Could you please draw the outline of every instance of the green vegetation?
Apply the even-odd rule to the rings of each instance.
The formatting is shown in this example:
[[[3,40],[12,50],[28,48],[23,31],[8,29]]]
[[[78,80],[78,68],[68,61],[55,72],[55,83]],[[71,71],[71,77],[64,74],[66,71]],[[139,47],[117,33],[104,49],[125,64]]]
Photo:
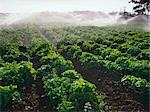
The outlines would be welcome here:
[[[12,98],[16,88],[17,88],[17,86],[13,86],[12,85],[8,86],[0,86],[0,107],[1,109],[8,105],[8,103],[14,98]]]
[[[52,51],[46,54],[48,55],[40,59],[42,65],[41,68],[38,69],[39,73],[39,74],[43,76],[44,86],[44,87],[47,92],[49,98],[52,103],[53,107],[58,109],[61,112],[65,110],[66,111],[83,111],[85,103],[89,102],[91,105],[91,109],[94,111],[104,111],[105,109],[105,104],[104,104],[102,96],[99,96],[96,91],[96,87],[92,84],[82,78],[82,76],[75,71],[73,65],[71,61],[67,60],[66,60],[60,55],[52,49],[48,49]],[[41,44],[42,47],[44,43],[44,45],[45,47],[36,51],[39,52],[44,51],[46,46],[49,47],[47,44],[39,41],[37,44]],[[65,105],[70,105],[69,107],[65,107]],[[34,53],[36,54],[40,57],[38,53]]]
[[[106,111],[106,105],[104,101],[104,96],[97,89],[95,85],[91,83],[84,79],[83,74],[78,73],[75,67],[73,61],[78,62],[84,67],[89,70],[100,70],[113,73],[112,74],[118,75],[122,84],[135,92],[139,91],[138,92],[145,97],[149,97],[149,92],[150,86],[149,82],[150,60],[149,62],[150,54],[150,37],[150,33],[144,31],[140,29],[134,29],[126,27],[98,27],[88,26],[80,27],[48,28],[40,28],[32,26],[25,28],[3,29],[0,30],[0,100],[0,106],[4,109],[13,102],[19,102],[22,97],[22,89],[31,85],[36,79],[38,77],[42,78],[43,87],[50,103],[53,109],[60,112],[66,112],[83,111],[88,112],[101,111]]]
[[[144,79],[138,78],[134,76],[130,75],[126,75],[128,76],[124,76],[121,81],[123,82],[123,84],[128,86],[136,91],[136,90],[140,90],[141,92],[145,92],[146,95],[149,91],[150,83],[149,83]]]
[[[65,60],[65,58],[59,54],[52,44],[47,40],[40,37],[33,37],[34,33],[28,32],[30,37],[30,41],[25,43],[19,43],[24,41],[20,40],[25,38],[15,37],[18,38],[18,42],[13,43],[12,44],[13,40],[4,40],[5,42],[0,44],[1,52],[1,61],[0,74],[1,94],[2,100],[0,100],[0,105],[1,103],[2,108],[8,108],[6,107],[12,103],[9,102],[19,102],[22,97],[22,89],[25,87],[31,86],[32,82],[37,79],[35,78],[38,76],[42,77],[43,82],[45,91],[51,103],[52,108],[61,112],[66,111],[83,111],[87,103],[89,103],[91,111],[105,111],[105,104],[103,100],[103,96],[97,93],[95,85],[94,85],[87,81],[83,79],[82,75],[76,72],[72,63],[70,60]],[[14,35],[14,31],[8,35]],[[6,33],[3,31],[1,31],[1,34]],[[34,62],[34,58],[36,58],[36,62]],[[24,33],[23,29],[21,33]]]
[[[108,28],[90,27],[80,27],[76,28],[60,29],[64,32],[66,31],[72,35],[72,34],[77,35],[81,37],[80,39],[72,39],[60,42],[62,44],[58,46],[59,51],[61,54],[66,56],[70,59],[74,59],[78,61],[83,65],[88,68],[95,68],[99,69],[113,72],[121,75],[121,74],[125,75],[132,74],[132,77],[137,77],[139,81],[138,81],[138,84],[142,88],[137,90],[142,91],[141,94],[149,94],[149,91],[145,91],[145,88],[141,85],[144,83],[139,83],[140,80],[142,82],[144,81],[142,80],[150,82],[149,81],[149,77],[150,65],[149,58],[150,48],[149,50],[150,44],[150,34],[149,32],[145,32],[141,30],[128,28],[128,29],[123,28],[117,29],[119,28],[113,29]],[[132,85],[137,85],[135,78],[131,78]],[[132,89],[134,89],[135,88],[130,85],[126,84],[125,85]],[[149,86],[146,86],[147,90],[149,89]],[[126,80],[125,79],[124,76],[122,80]],[[122,82],[125,83],[124,81]]]
[[[9,85],[11,84],[19,86],[26,85],[30,82],[28,81],[32,81],[31,80],[36,78],[35,75],[36,77],[36,72],[34,68],[32,68],[32,64],[29,62],[25,62],[23,61],[17,64],[15,62],[11,63],[6,63],[3,68],[2,66],[0,69],[0,80],[3,85]]]

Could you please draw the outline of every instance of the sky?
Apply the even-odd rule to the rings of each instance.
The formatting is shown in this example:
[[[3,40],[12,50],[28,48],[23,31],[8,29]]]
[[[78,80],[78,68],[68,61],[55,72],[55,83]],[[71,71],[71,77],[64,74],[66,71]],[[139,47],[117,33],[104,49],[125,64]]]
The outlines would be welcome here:
[[[123,11],[124,7],[127,9],[125,10],[131,12],[132,10],[133,5],[128,3],[129,0],[0,0],[0,12],[11,13],[18,13],[25,12],[23,13],[34,12],[50,11],[57,12],[65,12],[77,10],[81,11],[85,10],[98,11],[112,12],[113,11]]]

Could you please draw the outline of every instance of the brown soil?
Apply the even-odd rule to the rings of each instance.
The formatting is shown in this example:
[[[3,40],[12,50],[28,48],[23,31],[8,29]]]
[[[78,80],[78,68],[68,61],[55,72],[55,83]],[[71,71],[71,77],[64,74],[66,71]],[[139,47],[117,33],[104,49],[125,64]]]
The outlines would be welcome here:
[[[37,78],[36,84],[37,94],[39,94],[40,95],[38,108],[37,109],[42,112],[42,111],[45,112],[52,112],[52,109],[49,98],[47,96],[43,87],[44,86],[43,83],[42,79],[39,75]]]
[[[133,112],[141,111],[148,112],[149,108],[148,106],[144,104],[144,100],[143,100],[142,96],[137,93],[136,93],[131,90],[130,90],[124,86],[122,84],[120,81],[120,76],[117,74],[112,73],[101,70],[94,69],[90,70],[91,69],[86,69],[86,67],[81,66],[81,64],[79,62],[75,61],[73,61],[75,68],[79,73],[81,73],[84,78],[90,82],[96,85],[98,91],[104,93],[106,97],[105,97],[104,101],[105,100],[107,107],[107,111],[116,112],[120,111]]]
[[[11,109],[10,107],[9,111],[36,111],[39,104],[38,105],[39,96],[36,92],[36,85],[35,84],[31,84],[31,87],[29,87],[23,88],[25,89],[21,92],[22,94],[22,100],[18,103],[12,102]]]
[[[43,88],[43,85],[42,78],[38,76],[36,80],[34,81],[32,81],[32,83],[30,87],[27,87],[23,89],[25,90],[21,90],[22,95],[22,99],[21,101],[17,103],[13,102],[12,103],[8,109],[9,110],[4,110],[7,111],[15,111],[13,112],[20,111],[30,111],[34,112],[38,111],[45,112],[51,112],[52,110],[52,106],[51,108],[50,102],[48,98],[45,94],[45,92]]]

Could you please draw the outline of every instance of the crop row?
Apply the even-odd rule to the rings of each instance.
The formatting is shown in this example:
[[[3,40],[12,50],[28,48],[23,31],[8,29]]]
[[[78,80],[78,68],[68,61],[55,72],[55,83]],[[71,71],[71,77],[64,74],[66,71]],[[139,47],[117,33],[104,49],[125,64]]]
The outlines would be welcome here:
[[[16,43],[9,43],[7,39],[5,43],[1,43],[0,50],[1,55],[0,58],[0,80],[1,86],[0,90],[1,98],[0,103],[2,108],[5,108],[11,101],[16,99],[20,99],[20,93],[19,89],[24,87],[28,85],[30,81],[36,78],[36,70],[32,67],[32,63],[27,61],[31,60],[30,59],[30,55],[34,56],[35,55],[41,58],[41,65],[43,65],[39,71],[43,73],[44,72],[43,67],[48,66],[50,66],[53,70],[50,69],[48,70],[49,74],[44,73],[43,76],[44,82],[44,86],[47,91],[49,98],[50,96],[50,101],[52,101],[54,105],[53,106],[58,108],[59,111],[66,111],[83,109],[83,108],[87,109],[91,109],[102,110],[104,109],[103,104],[104,106],[101,96],[100,96],[96,93],[96,89],[95,86],[88,82],[84,80],[80,74],[73,70],[73,66],[71,62],[72,61],[65,61],[64,58],[54,51],[52,47],[48,42],[41,44],[44,40],[39,40],[35,42],[35,44],[31,47],[31,51],[25,46],[21,46]],[[25,34],[21,31],[10,31],[8,36],[12,36],[12,35],[19,40],[20,39],[24,39],[21,37],[28,34]],[[62,77],[58,76],[56,78],[54,74],[62,74],[66,71],[64,74],[68,74],[65,78],[65,76]],[[3,37],[8,31],[3,30],[1,34],[2,34]],[[81,94],[82,96],[78,96],[80,91],[84,91]],[[53,78],[48,76],[52,73]],[[87,94],[84,99],[83,94],[86,94],[87,92]],[[73,80],[70,78],[74,77],[75,79]],[[50,89],[49,89],[52,85],[54,87]],[[57,96],[59,93],[61,97]],[[54,99],[51,97],[57,97],[56,99],[54,98]],[[77,102],[75,100],[78,98]],[[46,79],[46,75],[48,75],[47,77]],[[78,104],[81,103],[82,105]],[[51,84],[51,86],[48,85]],[[32,35],[27,35],[30,36]],[[56,71],[58,72],[53,72]]]
[[[1,51],[0,84],[1,84],[0,88],[0,92],[1,96],[0,103],[1,108],[5,108],[10,102],[15,101],[17,102],[21,100],[21,93],[20,89],[24,88],[26,86],[32,86],[30,85],[29,85],[32,80],[36,79],[37,74],[43,77],[44,85],[44,87],[47,93],[47,95],[52,103],[53,108],[56,109],[61,112],[72,111],[86,111],[90,110],[97,111],[104,111],[105,107],[105,105],[103,101],[103,97],[96,92],[96,87],[92,84],[82,78],[81,74],[77,73],[74,69],[72,62],[68,60],[66,60],[55,51],[52,46],[48,41],[44,41],[43,39],[37,39],[32,43],[34,43],[32,46],[30,51],[28,52],[26,47],[15,45],[17,44],[13,44],[6,46],[1,46]],[[29,62],[29,58],[23,58],[20,56],[15,54],[19,54],[22,53],[32,57],[37,56],[40,62],[40,66],[37,72],[32,66],[32,64],[33,63]],[[23,59],[28,59],[24,62]],[[24,53],[23,51],[23,47],[25,51]],[[22,48],[21,50],[18,48]]]
[[[90,110],[95,111],[104,111],[105,109],[105,104],[104,104],[102,96],[97,94],[96,90],[96,87],[92,84],[82,78],[81,74],[77,73],[74,69],[74,67],[71,61],[67,60],[66,60],[54,50],[52,46],[48,41],[38,40],[32,47],[31,51],[33,52],[31,54],[35,55],[39,57],[41,67],[38,70],[38,74],[43,77],[44,85],[44,87],[46,91],[52,105],[54,109],[55,111],[55,109],[61,112],[81,111],[86,111]]]
[[[0,95],[2,98],[0,100],[0,107],[3,108],[8,105],[9,102],[13,101],[11,100],[15,100],[19,101],[21,92],[20,89],[27,86],[31,86],[27,84],[29,84],[30,80],[31,81],[36,78],[36,70],[32,67],[32,63],[26,61],[22,61],[19,63],[14,62],[12,63],[4,63],[3,66],[0,67],[0,85],[1,83],[0,90]]]
[[[32,80],[36,79],[36,71],[33,67],[32,63],[28,60],[30,60],[30,57],[26,46],[20,45],[16,43],[10,43],[7,41],[8,42],[1,43],[0,48],[0,98],[0,108],[5,110],[6,106],[11,105],[11,102],[19,102],[21,99],[21,94],[22,88],[26,88],[28,86],[32,86],[30,85],[29,85]]]
[[[119,72],[125,74],[134,74],[136,76],[143,78],[148,79],[149,75],[149,61],[143,60],[137,60],[136,58],[132,57],[129,57],[131,58],[122,55],[117,49],[112,49],[100,47],[99,56],[97,53],[97,55],[87,52],[88,51],[84,52],[81,50],[84,49],[83,46],[72,45],[64,46],[62,45],[61,49],[60,47],[62,53],[65,52],[63,53],[67,52],[68,57],[72,57],[77,59],[83,63],[83,64],[88,66],[89,64],[90,63],[95,63],[98,68],[102,68],[116,72]],[[91,51],[95,52],[97,51],[93,50]],[[94,66],[92,64],[90,65]],[[80,48],[82,47],[82,49]]]
[[[137,60],[132,60],[129,57],[129,59],[121,57],[117,57],[119,58],[114,62],[107,60],[106,60],[101,56],[95,55],[91,53],[85,52],[82,51],[80,47],[76,45],[72,45],[64,46],[62,45],[59,50],[61,53],[61,54],[65,55],[70,59],[75,59],[79,61],[82,65],[88,68],[94,68],[106,70],[113,71],[116,73],[119,72],[120,74],[122,73],[124,75],[133,74],[135,78],[126,78],[124,78],[128,76],[123,77],[122,82],[129,87],[136,88],[136,89],[141,91],[145,94],[148,94],[149,92],[149,84],[145,79],[137,78],[135,77],[140,77],[148,79],[149,73],[149,67],[147,67],[148,65],[142,63],[140,64],[141,61],[138,60],[138,63]],[[127,62],[128,63],[128,67],[124,66]],[[129,84],[128,86],[128,83],[132,83],[134,84]],[[130,79],[130,81],[128,80]],[[139,74],[136,74],[137,73]]]
[[[14,44],[0,45],[1,49],[0,76],[0,97],[1,95],[0,104],[0,108],[5,108],[12,103],[9,102],[19,102],[21,99],[21,89],[27,86],[31,86],[31,82],[36,79],[36,75],[41,75],[39,76],[43,77],[44,87],[49,98],[49,101],[53,103],[52,104],[53,108],[61,112],[80,111],[86,111],[90,110],[95,111],[104,111],[105,109],[105,105],[103,100],[103,96],[98,94],[96,91],[96,87],[94,85],[83,79],[81,74],[77,73],[74,69],[72,62],[68,60],[65,60],[62,56],[57,53],[53,47],[48,41],[41,39],[33,39],[33,43],[29,51],[29,48],[25,46],[21,46],[18,44]],[[35,64],[39,64],[37,72],[35,69],[34,70],[32,63],[28,61],[30,61],[31,57],[34,58],[34,57],[38,57],[39,61],[40,62]]]

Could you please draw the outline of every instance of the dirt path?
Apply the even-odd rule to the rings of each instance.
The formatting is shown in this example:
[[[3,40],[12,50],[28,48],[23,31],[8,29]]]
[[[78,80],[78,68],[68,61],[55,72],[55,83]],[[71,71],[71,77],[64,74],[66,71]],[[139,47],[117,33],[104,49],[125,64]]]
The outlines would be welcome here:
[[[21,101],[16,103],[14,102],[12,102],[11,109],[10,107],[9,111],[36,111],[39,103],[38,104],[39,96],[36,92],[36,86],[33,82],[29,87],[25,87],[22,89],[21,90],[21,94],[22,98],[21,96],[22,100]]]
[[[43,87],[43,82],[41,77],[39,76],[37,77],[36,86],[37,93],[39,96],[38,104],[39,102],[39,104],[37,108],[37,111],[44,112],[52,112],[52,109],[49,98],[47,96]]]
[[[98,90],[106,95],[105,100],[106,103],[108,107],[108,111],[115,112],[121,111],[132,112],[130,111],[135,112],[140,111],[148,112],[148,107],[146,107],[143,103],[142,97],[140,95],[136,94],[130,90],[128,90],[125,86],[124,87],[120,81],[120,78],[115,74],[105,72],[101,70],[89,70],[82,66],[76,61],[73,61],[75,68],[78,72],[82,74],[85,79],[94,84],[95,84]]]

